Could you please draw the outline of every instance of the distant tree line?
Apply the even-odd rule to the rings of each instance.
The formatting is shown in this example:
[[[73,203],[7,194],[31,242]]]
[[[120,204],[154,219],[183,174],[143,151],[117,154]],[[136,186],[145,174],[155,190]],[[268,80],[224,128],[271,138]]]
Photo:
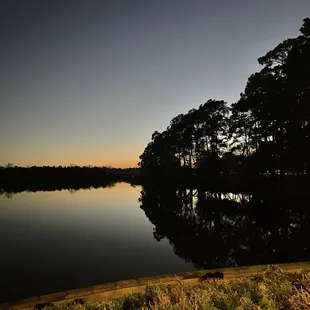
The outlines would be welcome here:
[[[43,190],[54,190],[69,189],[76,190],[80,188],[99,187],[106,187],[118,181],[132,181],[139,173],[139,168],[130,168],[126,169],[102,167],[96,167],[88,166],[80,167],[73,164],[67,167],[57,166],[46,166],[40,167],[36,166],[28,167],[20,167],[9,164],[3,167],[0,167],[0,190],[7,192],[18,192],[26,190],[32,191]]]
[[[300,30],[301,34],[297,37],[285,40],[258,60],[262,68],[260,72],[255,73],[250,76],[244,91],[240,95],[240,99],[229,106],[222,100],[210,100],[185,114],[180,114],[172,119],[166,130],[162,132],[154,131],[151,140],[140,157],[139,166],[143,175],[153,178],[168,176],[177,178],[195,175],[202,178],[208,177],[213,180],[227,176],[282,176],[290,174],[309,175],[310,167],[310,19],[306,17]]]

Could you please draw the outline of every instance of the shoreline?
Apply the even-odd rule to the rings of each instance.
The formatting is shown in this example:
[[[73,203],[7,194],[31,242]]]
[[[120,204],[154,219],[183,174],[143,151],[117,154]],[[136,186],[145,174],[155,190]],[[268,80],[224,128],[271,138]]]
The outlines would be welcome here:
[[[78,299],[86,302],[90,302],[116,299],[132,293],[144,290],[147,284],[151,283],[174,284],[177,282],[176,277],[181,278],[184,283],[191,285],[195,285],[202,281],[202,277],[207,274],[211,275],[210,279],[214,273],[221,274],[223,279],[231,279],[243,276],[249,276],[260,272],[266,269],[268,265],[257,265],[255,266],[234,267],[202,270],[198,271],[173,274],[167,274],[154,277],[148,277],[136,279],[119,281],[100,285],[96,285],[85,288],[76,289],[23,299],[0,304],[0,309],[30,309],[37,305],[44,304],[54,303],[59,305],[73,302]],[[274,264],[286,272],[294,272],[306,269],[310,269],[310,262],[297,262],[295,263]]]

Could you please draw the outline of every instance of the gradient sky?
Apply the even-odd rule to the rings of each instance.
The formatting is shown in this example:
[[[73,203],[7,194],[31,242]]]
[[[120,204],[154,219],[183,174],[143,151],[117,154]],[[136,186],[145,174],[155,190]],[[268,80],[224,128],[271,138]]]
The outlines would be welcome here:
[[[136,165],[154,130],[164,130],[173,117],[205,102],[209,99],[222,99],[230,103],[236,101],[244,89],[248,76],[259,69],[257,59],[283,40],[298,35],[304,17],[310,16],[310,0],[185,0],[113,0],[109,1],[103,0],[2,0],[0,6],[1,29],[0,70],[0,166],[10,162],[20,166],[36,165],[109,165],[123,167]]]

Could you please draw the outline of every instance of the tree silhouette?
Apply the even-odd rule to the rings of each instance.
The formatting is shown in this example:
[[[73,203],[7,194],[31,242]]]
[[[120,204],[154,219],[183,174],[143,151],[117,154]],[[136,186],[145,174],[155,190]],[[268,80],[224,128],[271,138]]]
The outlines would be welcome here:
[[[285,40],[273,49],[257,60],[263,69],[249,77],[245,89],[240,95],[240,99],[228,107],[226,102],[218,100],[210,100],[196,109],[192,109],[186,114],[181,114],[172,119],[164,133],[154,132],[152,139],[140,157],[139,165],[143,175],[151,179],[169,176],[198,177],[198,182],[207,182],[211,180],[213,184],[227,176],[236,175],[240,177],[250,177],[269,176],[274,178],[279,175],[284,177],[288,174],[308,174],[310,160],[310,19],[306,17],[300,30],[301,34],[296,38],[292,38]]]
[[[12,193],[24,191],[33,191],[44,190],[51,191],[55,190],[68,189],[73,192],[81,188],[88,188],[92,187],[96,188],[109,186],[118,181],[126,181],[130,182],[135,181],[139,171],[138,168],[120,169],[101,167],[80,167],[75,165],[71,165],[68,167],[53,167],[47,166],[39,167],[35,166],[26,168],[24,167],[2,167],[0,170],[0,192]]]

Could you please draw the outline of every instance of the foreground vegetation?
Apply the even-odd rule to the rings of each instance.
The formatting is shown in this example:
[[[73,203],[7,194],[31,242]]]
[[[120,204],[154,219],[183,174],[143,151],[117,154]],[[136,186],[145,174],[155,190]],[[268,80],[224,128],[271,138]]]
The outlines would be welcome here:
[[[310,309],[310,270],[297,273],[285,273],[278,267],[271,266],[264,272],[251,277],[247,277],[230,280],[213,280],[204,281],[200,284],[194,287],[187,286],[180,281],[175,285],[166,285],[152,284],[148,285],[143,293],[136,293],[121,299],[108,302],[92,303],[87,304],[77,303],[65,306],[51,306],[44,308],[50,310],[55,310],[74,309],[78,310],[87,309],[91,310],[100,309],[108,310],[121,309],[208,309],[237,309],[241,310],[262,309]]]

